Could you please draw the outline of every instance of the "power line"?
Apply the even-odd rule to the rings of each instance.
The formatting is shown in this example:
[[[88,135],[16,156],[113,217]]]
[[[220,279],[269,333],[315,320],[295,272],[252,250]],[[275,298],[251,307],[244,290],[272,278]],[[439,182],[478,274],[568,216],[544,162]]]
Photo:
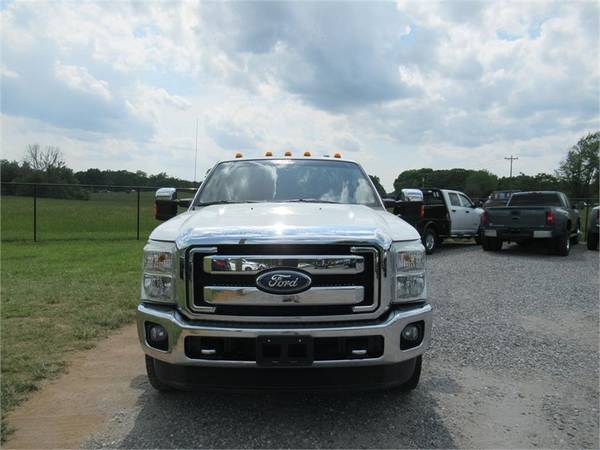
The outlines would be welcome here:
[[[514,160],[518,160],[519,158],[512,155],[510,157],[506,157],[503,159],[511,161],[510,162],[510,173],[509,178],[512,178],[513,166],[513,162]]]

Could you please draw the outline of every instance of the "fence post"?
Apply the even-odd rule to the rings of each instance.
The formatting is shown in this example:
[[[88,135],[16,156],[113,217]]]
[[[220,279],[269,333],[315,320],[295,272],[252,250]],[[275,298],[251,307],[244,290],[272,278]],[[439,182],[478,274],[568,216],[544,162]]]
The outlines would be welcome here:
[[[137,227],[136,240],[140,240],[140,188],[138,187],[136,188],[137,196]]]
[[[33,190],[33,238],[34,242],[37,242],[37,189],[38,185],[34,183]]]

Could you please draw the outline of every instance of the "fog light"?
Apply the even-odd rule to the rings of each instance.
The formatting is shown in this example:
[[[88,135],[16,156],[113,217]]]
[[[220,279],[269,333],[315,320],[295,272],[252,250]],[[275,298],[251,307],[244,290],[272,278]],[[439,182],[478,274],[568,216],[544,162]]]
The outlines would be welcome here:
[[[148,345],[159,350],[168,351],[168,334],[165,328],[159,324],[147,322],[145,325],[146,330],[147,342]]]
[[[167,333],[163,326],[157,325],[155,325],[150,327],[149,333],[150,335],[150,339],[155,342],[160,342],[164,341],[167,337]]]
[[[407,325],[402,332],[402,338],[407,341],[411,341],[410,342],[418,340],[420,335],[420,331],[418,326],[414,325]]]
[[[407,325],[402,331],[400,337],[400,346],[402,350],[409,349],[420,345],[423,339],[424,331],[424,321],[419,321]]]

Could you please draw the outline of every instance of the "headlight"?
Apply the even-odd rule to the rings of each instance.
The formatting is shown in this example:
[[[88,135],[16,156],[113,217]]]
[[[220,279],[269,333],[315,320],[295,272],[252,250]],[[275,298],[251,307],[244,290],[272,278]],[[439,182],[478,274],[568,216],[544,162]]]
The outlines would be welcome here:
[[[143,266],[141,289],[141,297],[142,301],[146,301],[166,303],[175,303],[176,297],[175,289],[176,275],[176,249],[175,244],[171,243],[149,241],[144,249]]]
[[[424,300],[427,296],[425,266],[425,251],[420,241],[413,241],[411,242],[398,242],[393,244],[391,250],[396,281],[394,285],[392,301],[396,303]]]
[[[173,270],[173,265],[174,255],[168,251],[150,250],[145,249],[144,254],[144,271],[165,272],[169,273]]]

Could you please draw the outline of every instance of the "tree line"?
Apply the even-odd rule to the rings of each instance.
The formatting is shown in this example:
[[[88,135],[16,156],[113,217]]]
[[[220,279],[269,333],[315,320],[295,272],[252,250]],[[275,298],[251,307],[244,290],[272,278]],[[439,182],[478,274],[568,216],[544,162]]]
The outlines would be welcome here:
[[[600,131],[583,136],[574,146],[569,149],[566,156],[561,162],[557,170],[553,173],[539,173],[535,175],[528,175],[521,173],[512,177],[499,177],[486,170],[475,170],[458,168],[438,170],[429,168],[413,169],[401,172],[394,182],[394,191],[387,195],[391,196],[397,196],[402,188],[436,187],[462,191],[468,194],[471,198],[482,199],[488,196],[492,191],[513,189],[522,191],[539,190],[559,190],[565,192],[572,198],[591,198],[597,201],[600,189],[599,176],[599,155]]]
[[[66,166],[62,153],[59,148],[50,146],[43,148],[38,144],[34,144],[27,147],[23,161],[9,161],[5,159],[0,160],[0,178],[2,182],[66,184],[73,185],[62,187],[58,186],[39,190],[38,195],[42,197],[48,197],[74,199],[89,199],[89,190],[77,185],[124,186],[144,186],[159,187],[163,186],[176,187],[193,187],[198,185],[193,182],[170,176],[163,172],[151,175],[139,170],[135,172],[124,170],[102,170],[94,168],[76,172]],[[33,195],[33,186],[10,186],[2,185],[2,194],[25,195]]]
[[[380,195],[384,196],[396,197],[402,188],[436,187],[462,191],[475,199],[483,199],[495,190],[561,190],[573,198],[590,198],[598,200],[599,188],[599,155],[600,131],[585,135],[571,148],[554,173],[539,173],[535,175],[528,175],[521,173],[513,177],[499,177],[486,170],[477,170],[458,168],[437,170],[428,168],[406,170],[400,173],[394,182],[394,191],[387,193],[377,175],[369,175]],[[27,183],[54,183],[75,185],[74,187],[55,187],[37,193],[41,196],[83,199],[89,198],[89,189],[78,188],[77,185],[157,186],[186,187],[195,187],[194,182],[170,176],[163,172],[151,176],[142,171],[112,170],[102,170],[94,168],[76,172],[67,167],[60,149],[56,147],[47,147],[43,149],[37,144],[27,146],[23,162],[0,160],[0,179],[4,182]],[[2,185],[2,194],[32,195],[32,186],[8,186]]]

